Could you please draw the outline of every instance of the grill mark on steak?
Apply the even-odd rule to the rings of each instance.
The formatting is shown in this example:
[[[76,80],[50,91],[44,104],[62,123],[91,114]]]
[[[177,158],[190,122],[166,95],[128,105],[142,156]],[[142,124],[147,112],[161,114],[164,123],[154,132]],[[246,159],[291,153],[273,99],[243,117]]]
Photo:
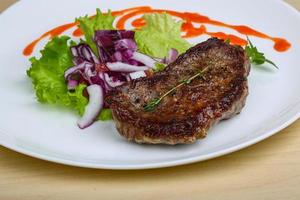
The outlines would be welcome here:
[[[121,86],[116,88],[105,97],[105,100],[112,110],[117,129],[123,136],[138,143],[165,144],[186,144],[194,142],[200,138],[204,138],[211,126],[223,119],[227,119],[239,113],[244,106],[248,92],[247,76],[250,70],[250,62],[243,48],[238,46],[234,46],[227,44],[223,41],[215,38],[210,39],[191,48],[166,68],[163,72],[159,72],[150,77],[146,77],[131,81]],[[184,85],[173,94],[166,97],[161,102],[156,108],[154,112],[144,112],[144,106],[151,100],[160,96],[178,84],[182,80],[189,78],[207,67],[208,69],[201,78],[194,79],[189,85]]]

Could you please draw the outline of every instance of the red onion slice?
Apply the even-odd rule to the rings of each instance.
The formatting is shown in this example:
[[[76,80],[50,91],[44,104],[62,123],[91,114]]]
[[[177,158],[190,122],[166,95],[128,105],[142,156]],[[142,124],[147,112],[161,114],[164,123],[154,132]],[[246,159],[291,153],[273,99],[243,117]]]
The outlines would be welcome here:
[[[112,89],[105,80],[105,78],[104,73],[99,73],[98,75],[101,80],[103,80],[104,86],[104,90],[107,91],[111,90]]]
[[[146,77],[147,76],[145,72],[143,71],[137,71],[139,72],[134,72],[129,74],[129,75],[132,80],[137,79],[142,77]]]
[[[120,39],[122,40],[118,40],[114,43],[115,47],[116,52],[117,51],[121,51],[129,49],[135,51],[137,50],[137,46],[136,42],[132,39]]]
[[[173,48],[171,48],[168,53],[168,55],[165,59],[165,64],[169,64],[173,62],[178,58],[179,54],[177,50]]]
[[[76,80],[70,80],[72,79],[68,80],[67,86],[68,90],[73,90],[78,86],[79,82]]]
[[[87,106],[86,105],[84,114],[77,124],[78,124],[79,128],[83,129],[88,127],[92,124],[99,114],[103,107],[104,103],[104,94],[103,90],[101,86],[94,84],[96,85],[91,85],[87,87],[87,91],[89,95],[89,102]]]
[[[138,52],[134,52],[132,58],[133,59],[138,61],[153,69],[154,67],[155,69],[155,64],[157,61],[152,58],[151,57],[144,54]]]
[[[100,64],[100,62],[96,55],[93,52],[89,45],[85,44],[79,44],[79,45],[71,47],[71,52],[73,56],[73,60],[74,64],[78,65],[79,64],[85,61],[93,63]]]
[[[120,62],[115,62],[111,63],[109,62],[107,63],[106,64],[106,65],[109,69],[110,71],[123,72],[127,72],[144,71],[149,69],[145,66],[136,66],[128,64],[127,64]]]
[[[128,74],[125,76],[127,81],[131,81],[132,80],[129,74]]]
[[[64,76],[66,80],[67,80],[70,75],[80,70],[84,71],[87,68],[92,68],[93,66],[94,65],[90,63],[85,61],[85,62],[82,63],[73,67],[72,67],[65,71]]]
[[[76,47],[71,47],[70,49],[73,56],[73,57],[77,57],[78,56],[78,52]]]
[[[123,85],[125,82],[118,80],[116,81],[112,80],[112,79],[106,72],[104,75],[104,78],[106,82],[109,86],[113,88],[116,87]]]
[[[114,59],[115,57],[116,61],[122,61],[123,59],[122,53],[118,51],[117,50],[114,54]]]

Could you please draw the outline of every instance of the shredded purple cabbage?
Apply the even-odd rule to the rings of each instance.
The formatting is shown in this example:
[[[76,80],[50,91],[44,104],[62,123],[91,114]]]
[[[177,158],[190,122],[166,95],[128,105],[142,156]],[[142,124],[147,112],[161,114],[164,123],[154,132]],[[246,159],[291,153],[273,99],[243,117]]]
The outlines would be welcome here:
[[[105,94],[109,90],[126,82],[127,81],[132,79],[129,74],[136,71],[141,71],[154,68],[156,62],[160,62],[166,64],[173,62],[178,56],[178,52],[174,49],[170,50],[168,55],[164,58],[153,58],[147,55],[137,52],[138,48],[134,38],[135,32],[127,30],[100,30],[95,32],[94,39],[98,49],[98,58],[93,52],[89,45],[85,44],[81,44],[71,47],[71,52],[73,56],[73,61],[75,65],[65,72],[65,78],[70,90],[74,89],[79,83],[84,83],[87,85],[97,84],[102,86]]]
[[[71,52],[73,56],[73,61],[75,65],[78,65],[85,61],[88,62],[92,63],[96,63],[99,64],[100,62],[96,55],[93,52],[89,45],[85,44],[78,44],[80,45],[71,47]]]
[[[111,62],[117,61],[116,60],[114,56],[114,53],[118,51],[118,52],[123,53],[123,52],[128,50],[135,51],[137,50],[137,46],[134,40],[134,36],[135,32],[134,31],[120,30],[100,30],[95,32],[94,40],[97,45],[98,49],[99,56],[102,63]]]

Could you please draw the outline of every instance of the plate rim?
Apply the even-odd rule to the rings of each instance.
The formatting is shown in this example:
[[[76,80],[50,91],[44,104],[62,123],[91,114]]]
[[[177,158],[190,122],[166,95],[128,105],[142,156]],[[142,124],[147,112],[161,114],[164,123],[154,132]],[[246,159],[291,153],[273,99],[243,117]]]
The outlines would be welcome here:
[[[300,111],[298,111],[294,117],[292,117],[287,121],[281,125],[262,135],[254,138],[250,140],[234,146],[228,148],[204,155],[196,156],[188,158],[180,159],[173,161],[167,161],[159,162],[152,164],[129,164],[125,165],[103,164],[95,164],[87,162],[83,162],[73,161],[68,159],[64,159],[52,156],[48,156],[40,153],[28,150],[26,148],[22,148],[12,144],[6,143],[0,140],[0,145],[1,145],[11,150],[31,157],[40,159],[45,161],[49,161],[54,163],[61,164],[78,167],[97,169],[123,170],[136,170],[151,169],[164,168],[176,166],[185,165],[208,160],[228,154],[241,150],[264,140],[274,135],[280,131],[284,129],[300,118]]]
[[[279,125],[259,136],[255,137],[250,140],[241,143],[237,145],[231,146],[215,152],[203,155],[195,156],[190,157],[182,159],[178,159],[171,161],[160,161],[155,163],[137,164],[101,164],[70,160],[71,159],[65,159],[53,156],[48,156],[44,154],[33,151],[31,151],[28,149],[17,146],[10,142],[5,140],[0,140],[0,145],[6,148],[11,150],[31,157],[40,159],[45,161],[49,161],[55,163],[78,167],[98,169],[123,170],[134,170],[151,169],[171,167],[176,166],[189,164],[207,160],[222,156],[248,147],[264,140],[274,135],[287,127],[298,120],[300,117],[300,109],[287,120]],[[296,14],[300,21],[300,12],[295,8],[283,0],[276,1],[288,9],[295,14]],[[17,1],[0,13],[0,17],[8,12],[16,6],[19,6],[24,1]],[[0,129],[0,134],[7,135],[6,133],[2,133]]]

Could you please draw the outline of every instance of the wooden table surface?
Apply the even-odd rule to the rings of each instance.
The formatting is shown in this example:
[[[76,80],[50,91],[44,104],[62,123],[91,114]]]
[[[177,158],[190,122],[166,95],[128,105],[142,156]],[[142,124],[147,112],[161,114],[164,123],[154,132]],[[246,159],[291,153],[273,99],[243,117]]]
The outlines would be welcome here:
[[[84,169],[56,164],[40,160],[23,155],[4,148],[0,146],[0,200],[29,200],[70,199],[74,200],[93,199],[174,199],[181,200],[185,199],[228,200],[240,199],[245,200],[251,199],[260,200],[300,200],[300,119],[297,122],[274,136],[260,143],[235,153],[211,160],[189,165],[162,169],[135,171],[119,171]],[[12,3],[16,0],[0,0],[0,12]],[[287,0],[291,4],[300,9],[300,0]]]

